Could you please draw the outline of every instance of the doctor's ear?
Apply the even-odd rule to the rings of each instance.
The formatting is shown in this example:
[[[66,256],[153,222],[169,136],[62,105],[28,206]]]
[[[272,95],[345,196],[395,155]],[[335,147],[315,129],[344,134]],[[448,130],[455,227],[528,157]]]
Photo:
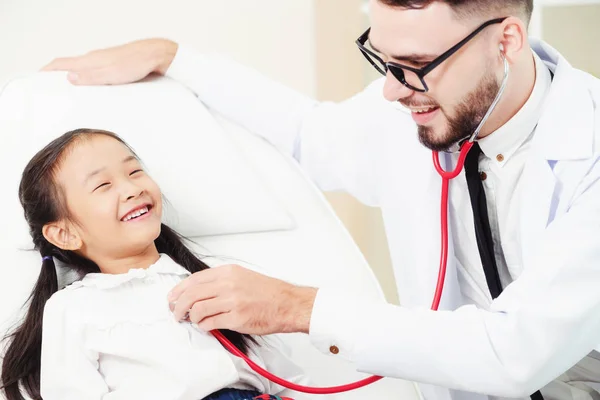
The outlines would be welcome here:
[[[499,32],[498,43],[499,49],[511,63],[515,62],[527,47],[528,39],[527,27],[526,26],[521,19],[514,17],[508,17],[501,25],[501,31]]]
[[[72,224],[66,221],[59,221],[44,225],[42,229],[42,233],[45,239],[52,244],[60,249],[73,251],[81,249],[83,243],[80,236],[77,233]]]

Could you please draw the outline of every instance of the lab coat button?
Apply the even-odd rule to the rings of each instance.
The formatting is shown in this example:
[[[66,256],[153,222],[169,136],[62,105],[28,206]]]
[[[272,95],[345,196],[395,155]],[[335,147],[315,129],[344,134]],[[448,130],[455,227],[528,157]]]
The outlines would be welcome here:
[[[497,161],[499,162],[503,162],[504,160],[504,156],[502,154],[498,154],[496,157]]]
[[[484,181],[487,179],[487,174],[485,172],[481,172],[480,175],[481,180]]]
[[[339,348],[337,346],[333,345],[329,349],[331,353],[335,355],[339,354]]]

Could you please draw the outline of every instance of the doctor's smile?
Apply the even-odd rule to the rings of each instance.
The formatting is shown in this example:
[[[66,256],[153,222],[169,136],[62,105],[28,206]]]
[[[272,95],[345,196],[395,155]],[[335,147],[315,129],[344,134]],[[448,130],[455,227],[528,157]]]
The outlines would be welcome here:
[[[402,101],[397,101],[402,105],[411,111],[411,114],[413,119],[417,125],[426,125],[436,117],[441,110],[438,105],[409,105]]]
[[[52,39],[52,61],[37,72],[9,79],[0,92],[0,135],[6,135],[0,161],[5,214],[0,232],[10,291],[18,285],[31,293],[20,315],[9,300],[3,308],[18,316],[4,343],[0,389],[7,400],[132,400],[394,399],[419,400],[599,400],[600,388],[600,80],[569,60],[539,29],[563,0],[365,0],[369,15],[358,14],[358,5],[343,1],[310,2],[310,24],[301,18],[306,2],[244,3],[188,2],[177,6],[181,21],[162,8],[158,20],[116,9],[129,28],[121,43],[76,54],[86,44]],[[344,225],[323,197],[323,192],[344,192],[366,206],[382,212],[381,236],[352,209],[332,203],[344,216]],[[147,20],[166,36],[125,41]],[[3,40],[41,40],[63,25],[51,17],[54,27]],[[390,277],[373,275],[389,257]],[[88,33],[71,38],[86,41],[95,35],[91,19]],[[302,21],[307,31],[297,31],[293,21]],[[572,22],[559,12],[560,27]],[[28,61],[8,53],[11,63]],[[22,252],[24,240],[35,252]],[[346,46],[332,42],[343,35]]]

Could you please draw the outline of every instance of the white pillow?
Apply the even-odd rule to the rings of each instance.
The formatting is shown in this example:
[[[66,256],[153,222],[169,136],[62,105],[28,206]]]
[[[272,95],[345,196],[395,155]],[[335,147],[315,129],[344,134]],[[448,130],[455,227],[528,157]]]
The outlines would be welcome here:
[[[0,181],[2,185],[0,200],[4,216],[0,236],[0,240],[7,240],[22,248],[29,247],[31,242],[17,196],[18,186],[23,169],[32,156],[53,139],[70,130],[78,128],[95,128],[113,131],[125,140],[136,152],[159,185],[172,207],[165,205],[165,222],[180,233],[189,237],[294,229],[295,224],[290,215],[260,180],[226,133],[192,92],[168,77],[152,78],[131,85],[83,87],[70,85],[63,72],[38,73],[10,81],[0,94]]]

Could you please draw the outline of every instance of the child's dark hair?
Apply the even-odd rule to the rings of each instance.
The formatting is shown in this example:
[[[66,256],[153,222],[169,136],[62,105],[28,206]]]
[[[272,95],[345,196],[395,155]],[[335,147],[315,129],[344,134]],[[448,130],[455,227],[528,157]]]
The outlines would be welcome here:
[[[23,400],[22,389],[34,400],[41,399],[40,390],[40,375],[43,313],[46,302],[58,289],[58,277],[53,257],[81,274],[100,272],[99,267],[92,261],[74,252],[60,249],[46,240],[42,233],[43,225],[70,217],[63,194],[55,179],[57,169],[70,148],[79,141],[88,139],[93,135],[106,135],[130,147],[114,133],[102,130],[78,129],[67,133],[54,140],[34,156],[24,170],[19,189],[19,197],[35,248],[43,258],[40,275],[28,300],[29,308],[23,322],[10,334],[6,337],[10,342],[3,360],[0,387],[5,393],[7,400]],[[155,241],[158,252],[166,254],[177,263],[192,273],[209,268],[185,246],[183,237],[162,223],[160,235]],[[224,335],[243,351],[247,352],[249,343],[254,341],[251,337],[230,331],[223,331]]]

